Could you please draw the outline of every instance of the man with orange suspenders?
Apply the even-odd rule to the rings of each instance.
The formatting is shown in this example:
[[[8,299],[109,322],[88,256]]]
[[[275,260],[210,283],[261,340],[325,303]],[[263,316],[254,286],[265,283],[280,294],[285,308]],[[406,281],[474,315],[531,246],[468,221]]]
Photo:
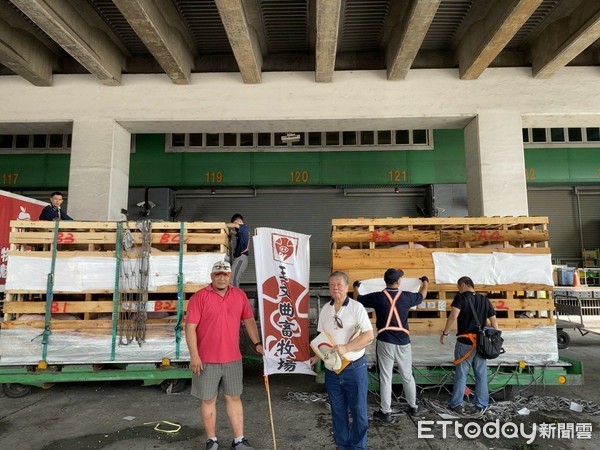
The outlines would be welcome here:
[[[387,422],[393,422],[391,405],[392,377],[394,367],[397,363],[403,382],[404,395],[410,407],[409,414],[416,417],[422,413],[422,408],[416,399],[416,386],[412,371],[412,352],[410,342],[410,333],[408,325],[408,312],[410,308],[421,303],[427,294],[428,278],[424,276],[420,278],[421,284],[418,293],[399,291],[400,279],[404,274],[403,270],[390,268],[385,272],[384,277],[386,287],[383,291],[371,293],[363,296],[357,294],[357,300],[366,307],[374,308],[376,314],[377,340],[377,357],[380,375],[380,409],[373,414],[374,418]],[[358,287],[361,282],[355,282],[353,286]]]

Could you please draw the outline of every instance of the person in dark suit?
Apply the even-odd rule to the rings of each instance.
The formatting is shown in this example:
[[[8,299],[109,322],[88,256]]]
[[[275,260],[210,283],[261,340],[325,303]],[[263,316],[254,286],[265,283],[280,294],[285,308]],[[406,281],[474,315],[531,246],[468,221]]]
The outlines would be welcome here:
[[[49,221],[62,220],[74,220],[64,212],[61,208],[63,201],[63,193],[56,191],[51,194],[50,201],[51,204],[45,207],[40,214],[39,220]]]

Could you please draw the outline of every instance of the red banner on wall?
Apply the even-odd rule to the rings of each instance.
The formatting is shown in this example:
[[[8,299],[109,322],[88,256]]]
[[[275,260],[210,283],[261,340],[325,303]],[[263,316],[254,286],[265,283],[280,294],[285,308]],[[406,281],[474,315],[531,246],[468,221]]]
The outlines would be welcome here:
[[[262,335],[264,346],[264,375],[279,373],[291,373],[314,374],[309,363],[310,356],[308,319],[309,315],[309,284],[310,264],[309,235],[268,228],[257,228],[253,238]]]
[[[41,211],[48,203],[43,202],[8,192],[4,191],[0,191],[0,291],[4,291],[4,286],[6,282],[8,259],[10,231],[10,220],[37,220]]]

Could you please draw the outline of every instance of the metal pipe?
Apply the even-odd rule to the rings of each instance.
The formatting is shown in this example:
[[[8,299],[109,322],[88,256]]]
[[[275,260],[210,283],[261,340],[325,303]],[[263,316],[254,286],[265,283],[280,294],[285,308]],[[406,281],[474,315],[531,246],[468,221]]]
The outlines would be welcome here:
[[[577,210],[579,230],[580,246],[580,253],[581,257],[582,265],[584,264],[584,254],[583,231],[581,211],[580,195],[579,190],[577,186],[575,186],[574,189],[577,205]]]

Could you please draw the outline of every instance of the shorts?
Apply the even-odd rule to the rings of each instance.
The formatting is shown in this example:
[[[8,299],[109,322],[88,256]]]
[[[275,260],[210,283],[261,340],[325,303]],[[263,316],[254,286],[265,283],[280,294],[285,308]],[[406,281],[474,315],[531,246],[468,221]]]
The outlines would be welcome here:
[[[203,369],[199,375],[192,374],[192,382],[191,395],[201,400],[210,400],[218,396],[219,386],[222,385],[224,394],[228,396],[241,396],[243,388],[243,376],[242,359],[226,364],[206,363],[203,364]]]

